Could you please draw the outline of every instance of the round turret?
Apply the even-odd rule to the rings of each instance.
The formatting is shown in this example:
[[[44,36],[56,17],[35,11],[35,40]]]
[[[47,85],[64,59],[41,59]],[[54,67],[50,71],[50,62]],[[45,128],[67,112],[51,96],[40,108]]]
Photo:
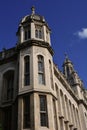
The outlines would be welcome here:
[[[32,12],[30,15],[28,15],[24,16],[21,20],[19,24],[18,30],[17,33],[18,39],[18,43],[22,43],[26,41],[34,39],[34,40],[38,40],[43,41],[49,44],[50,44],[50,33],[51,31],[49,27],[48,26],[48,25],[43,16],[39,15],[35,13],[35,8],[33,7],[31,8]]]

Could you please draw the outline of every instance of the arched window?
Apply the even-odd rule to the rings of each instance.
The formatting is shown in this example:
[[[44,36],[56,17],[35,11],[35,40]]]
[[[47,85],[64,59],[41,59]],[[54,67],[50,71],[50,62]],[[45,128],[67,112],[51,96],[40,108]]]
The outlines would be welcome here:
[[[14,79],[14,71],[12,70],[10,70],[6,72],[3,76],[3,99],[6,100],[11,100],[13,97],[13,93]]]
[[[42,39],[42,32],[40,28],[39,31],[39,38]]]
[[[36,28],[35,33],[35,37],[38,38],[38,30]]]
[[[30,39],[31,35],[30,26],[26,27],[24,29],[24,40],[26,40]]]
[[[39,96],[40,100],[40,123],[42,127],[48,127],[48,119],[47,106],[47,97],[45,95],[41,95]]]
[[[35,37],[41,39],[43,39],[43,31],[42,26],[37,26],[36,24],[35,31]]]
[[[25,86],[30,85],[30,57],[29,56],[25,56],[24,59],[24,84]]]
[[[38,56],[38,78],[39,84],[45,84],[45,80],[44,69],[44,60],[43,56],[39,55]]]

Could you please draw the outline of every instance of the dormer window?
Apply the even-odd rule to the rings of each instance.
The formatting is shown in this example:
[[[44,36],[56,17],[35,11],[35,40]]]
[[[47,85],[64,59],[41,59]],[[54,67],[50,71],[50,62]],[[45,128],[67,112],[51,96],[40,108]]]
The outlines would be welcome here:
[[[35,37],[39,39],[43,39],[43,31],[42,26],[36,26],[35,29]]]
[[[31,37],[30,32],[30,27],[28,27],[24,29],[24,40],[26,40],[30,39],[30,35]]]

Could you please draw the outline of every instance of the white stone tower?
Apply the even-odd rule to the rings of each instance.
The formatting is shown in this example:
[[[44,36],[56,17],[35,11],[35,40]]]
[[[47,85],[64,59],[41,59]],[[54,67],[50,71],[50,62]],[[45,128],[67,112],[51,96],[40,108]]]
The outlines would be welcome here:
[[[37,130],[45,128],[45,130],[49,129],[52,130],[54,129],[54,123],[51,119],[53,118],[53,109],[52,104],[54,96],[53,95],[54,84],[53,79],[53,61],[52,59],[53,51],[51,47],[50,36],[50,29],[44,18],[45,17],[40,16],[35,13],[35,9],[36,8],[32,7],[32,14],[30,15],[25,16],[21,21],[19,25],[18,32],[17,31],[18,41],[17,47],[20,51],[19,58],[19,89],[18,93],[19,97],[18,102],[18,130],[26,129]]]

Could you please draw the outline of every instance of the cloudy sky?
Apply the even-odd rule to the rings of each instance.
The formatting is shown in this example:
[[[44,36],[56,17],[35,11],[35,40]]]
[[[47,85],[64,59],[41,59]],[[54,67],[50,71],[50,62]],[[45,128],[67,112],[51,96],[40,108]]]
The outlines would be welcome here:
[[[58,65],[59,69],[63,70],[62,69],[62,65],[64,60],[64,54],[67,53],[70,59],[73,63],[76,71],[78,72],[80,77],[83,81],[86,88],[87,88],[87,0],[0,0],[0,49],[1,51],[3,47],[9,48],[12,47],[16,44],[17,40],[16,33],[20,19],[26,15],[31,13],[31,9],[32,5],[34,5],[36,9],[36,13],[44,16],[50,27],[52,31],[51,36],[51,43],[55,53],[54,54],[54,62]]]

